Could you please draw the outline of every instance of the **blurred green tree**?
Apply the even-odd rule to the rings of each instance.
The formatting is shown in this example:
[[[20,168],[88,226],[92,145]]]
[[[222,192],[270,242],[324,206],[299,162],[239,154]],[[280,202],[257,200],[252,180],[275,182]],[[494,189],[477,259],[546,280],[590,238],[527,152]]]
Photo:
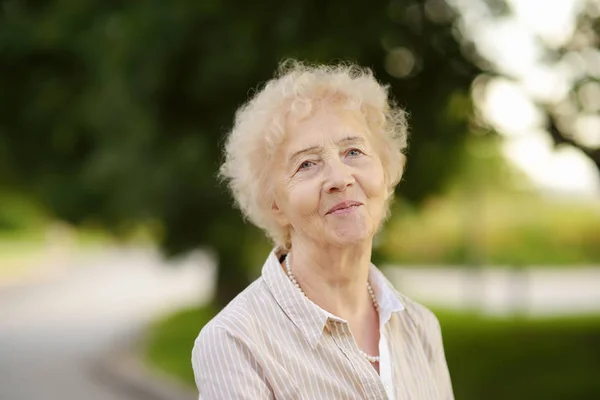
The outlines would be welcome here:
[[[500,27],[507,22],[516,22],[515,27],[524,22],[518,14],[518,2],[502,0],[474,0],[467,2],[454,1],[460,9],[457,27],[461,30],[461,36],[475,39],[477,51],[482,59],[477,64],[501,73],[501,80],[514,82],[530,100],[541,115],[541,123],[535,123],[536,127],[546,131],[557,148],[566,147],[574,148],[590,159],[600,172],[600,0],[565,1],[554,12],[561,10],[566,16],[549,15],[544,28],[527,24],[515,29],[515,36],[527,41],[527,47],[532,54],[525,57],[521,66],[503,62],[506,55],[490,46],[489,40],[477,40],[476,35],[486,36],[481,27],[489,24]],[[475,97],[482,98],[488,84],[496,80],[483,74],[474,86]],[[557,27],[550,29],[548,24],[556,23]],[[497,30],[502,35],[501,29]]]
[[[534,99],[547,115],[547,129],[556,146],[572,146],[578,149],[592,161],[600,172],[600,2],[596,0],[583,0],[577,4],[578,11],[573,32],[565,42],[560,43],[552,42],[541,37],[536,38],[544,50],[544,58],[549,67],[555,71],[563,69],[570,89],[565,92],[563,96],[553,99]]]
[[[249,89],[269,79],[281,58],[290,57],[319,62],[350,60],[372,68],[379,79],[390,84],[393,95],[409,112],[412,133],[407,170],[397,194],[415,203],[443,188],[458,167],[472,120],[470,84],[481,71],[472,44],[456,36],[454,11],[442,0],[342,1],[264,1],[258,6],[251,2],[221,0],[154,2],[57,0],[46,2],[9,0],[1,3],[0,32],[0,178],[14,189],[34,197],[60,219],[77,225],[91,220],[117,232],[142,222],[155,221],[162,227],[161,244],[167,254],[176,254],[204,245],[215,250],[219,260],[217,295],[222,306],[248,284],[255,261],[246,254],[266,242],[255,228],[244,223],[225,190],[216,180],[222,137],[232,124],[235,109],[245,101]]]

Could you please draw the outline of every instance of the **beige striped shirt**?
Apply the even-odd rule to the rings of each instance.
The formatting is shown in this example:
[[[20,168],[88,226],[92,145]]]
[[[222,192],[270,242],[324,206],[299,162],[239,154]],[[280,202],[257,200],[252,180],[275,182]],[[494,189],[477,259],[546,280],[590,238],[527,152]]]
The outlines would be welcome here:
[[[444,354],[440,327],[436,317],[426,308],[396,291],[375,266],[371,265],[369,274],[380,308],[381,333],[380,350],[381,357],[380,376],[368,361],[361,355],[347,323],[322,309],[308,299],[293,285],[280,266],[274,250],[266,260],[262,270],[262,276],[245,289],[202,329],[194,344],[191,362],[201,399],[347,399],[452,400],[453,396],[450,378]]]

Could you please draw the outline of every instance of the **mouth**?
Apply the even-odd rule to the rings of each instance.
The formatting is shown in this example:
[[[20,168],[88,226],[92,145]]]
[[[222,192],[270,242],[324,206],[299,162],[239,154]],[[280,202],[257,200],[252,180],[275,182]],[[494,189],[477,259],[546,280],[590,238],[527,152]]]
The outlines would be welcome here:
[[[331,214],[341,214],[346,213],[351,211],[357,207],[362,205],[362,203],[354,201],[345,201],[337,204],[330,209],[326,214],[326,215]]]

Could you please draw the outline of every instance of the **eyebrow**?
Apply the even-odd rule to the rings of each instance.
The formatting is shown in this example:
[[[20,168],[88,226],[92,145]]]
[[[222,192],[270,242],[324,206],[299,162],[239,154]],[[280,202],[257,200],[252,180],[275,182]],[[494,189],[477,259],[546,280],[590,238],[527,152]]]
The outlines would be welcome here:
[[[359,136],[347,136],[337,141],[336,144],[341,145],[339,144],[356,143],[360,143],[364,142],[364,138]],[[321,146],[313,146],[294,152],[290,158],[290,160],[293,160],[298,156],[304,153],[312,152],[316,150],[318,150],[322,148]]]

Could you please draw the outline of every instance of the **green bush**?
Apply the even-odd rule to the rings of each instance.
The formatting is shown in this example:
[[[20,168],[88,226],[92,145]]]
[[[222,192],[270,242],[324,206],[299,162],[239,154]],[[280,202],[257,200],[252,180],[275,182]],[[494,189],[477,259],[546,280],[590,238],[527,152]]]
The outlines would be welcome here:
[[[38,239],[43,232],[44,227],[48,220],[47,216],[43,213],[41,209],[28,199],[24,197],[13,194],[10,195],[0,191],[0,241],[8,239]]]
[[[153,368],[166,373],[190,385],[194,385],[194,378],[191,366],[191,353],[194,341],[203,325],[216,315],[216,309],[212,306],[208,306],[185,309],[157,321],[148,330],[146,338],[146,346],[145,361]]]
[[[447,360],[452,377],[456,400],[545,399],[593,400],[600,399],[600,317],[579,317],[541,320],[537,319],[511,319],[489,318],[440,310],[437,314],[442,326]],[[156,322],[150,329],[146,358],[152,366],[173,375],[190,385],[194,385],[190,359],[193,342],[203,324],[215,315],[215,310],[211,306],[185,310]]]
[[[490,195],[485,197],[475,206],[461,198],[443,197],[431,201],[419,209],[413,209],[401,204],[397,206],[382,236],[380,250],[385,260],[390,263],[416,265],[422,264],[453,265],[481,263],[488,265],[540,265],[551,266],[600,264],[600,215],[597,204],[558,203],[534,197],[503,195]],[[469,206],[478,210],[471,213]]]
[[[541,320],[537,319],[496,319],[437,312],[443,331],[447,360],[452,377],[456,399],[480,399],[491,400],[510,399],[579,400],[600,399],[600,317],[579,317]]]

